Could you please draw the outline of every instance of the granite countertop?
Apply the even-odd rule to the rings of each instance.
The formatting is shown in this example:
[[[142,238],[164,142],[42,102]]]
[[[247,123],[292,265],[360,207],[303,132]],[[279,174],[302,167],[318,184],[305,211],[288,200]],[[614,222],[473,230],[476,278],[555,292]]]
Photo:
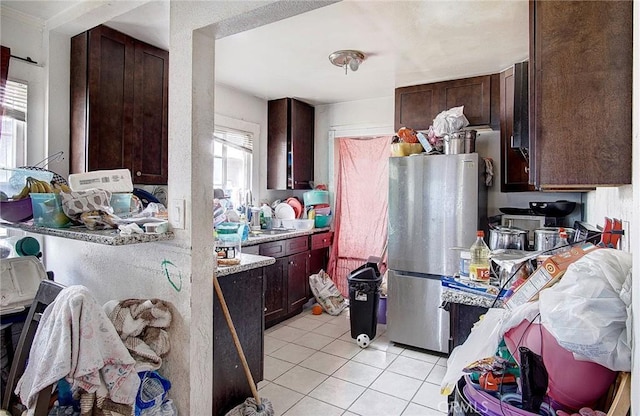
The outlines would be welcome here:
[[[500,298],[494,303],[495,297],[491,297],[467,292],[460,290],[445,288],[444,287],[441,296],[441,301],[446,302],[463,304],[473,306],[478,306],[488,308],[494,307],[499,308],[503,306],[503,302]]]
[[[217,277],[225,276],[246,271],[265,266],[270,265],[275,263],[275,258],[271,257],[241,253],[241,263],[238,265],[229,266],[225,266],[217,265]]]
[[[37,226],[30,223],[12,223],[0,222],[0,226],[17,229],[38,234],[53,236],[83,241],[114,246],[170,240],[174,238],[174,233],[170,231],[160,234],[143,234],[121,235],[118,229],[96,230],[92,231],[83,226],[72,226],[68,228],[52,228]]]
[[[252,236],[250,233],[248,240],[242,243],[242,247],[257,245],[263,243],[282,240],[296,237],[315,234],[316,233],[330,231],[331,227],[324,227],[320,228],[313,228],[309,230],[261,230],[257,236]]]

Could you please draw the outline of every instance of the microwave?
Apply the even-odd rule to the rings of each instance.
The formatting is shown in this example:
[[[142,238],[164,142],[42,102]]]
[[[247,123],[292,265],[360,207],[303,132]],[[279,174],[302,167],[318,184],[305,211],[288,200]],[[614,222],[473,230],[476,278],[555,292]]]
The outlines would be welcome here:
[[[503,214],[502,216],[501,225],[506,227],[522,229],[528,231],[528,241],[529,247],[533,247],[535,240],[535,229],[545,228],[546,216],[528,215],[517,215]]]

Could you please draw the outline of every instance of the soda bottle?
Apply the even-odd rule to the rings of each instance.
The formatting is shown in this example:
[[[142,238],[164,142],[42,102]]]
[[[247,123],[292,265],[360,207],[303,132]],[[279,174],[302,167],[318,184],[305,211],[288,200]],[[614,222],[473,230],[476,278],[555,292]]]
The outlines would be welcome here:
[[[484,233],[482,230],[478,230],[476,235],[477,237],[475,241],[470,248],[471,259],[469,269],[470,278],[473,280],[488,282],[490,279],[490,273],[489,258],[490,250],[484,241]]]

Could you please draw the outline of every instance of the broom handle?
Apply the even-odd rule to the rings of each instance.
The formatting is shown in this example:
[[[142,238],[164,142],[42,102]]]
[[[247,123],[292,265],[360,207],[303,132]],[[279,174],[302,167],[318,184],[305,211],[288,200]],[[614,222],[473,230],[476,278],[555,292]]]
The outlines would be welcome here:
[[[232,336],[235,346],[240,358],[245,374],[250,385],[251,390],[256,402],[258,409],[261,405],[261,401],[254,381],[247,362],[234,325],[220,286],[217,277],[214,272],[213,281],[215,290],[222,308],[223,313]]]

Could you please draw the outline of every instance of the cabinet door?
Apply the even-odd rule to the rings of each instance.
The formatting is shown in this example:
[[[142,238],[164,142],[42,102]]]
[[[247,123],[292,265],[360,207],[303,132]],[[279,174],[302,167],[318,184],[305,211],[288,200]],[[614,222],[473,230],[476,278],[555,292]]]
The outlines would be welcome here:
[[[134,119],[135,147],[132,176],[135,183],[144,184],[167,184],[168,171],[168,143],[167,124],[168,116],[167,112],[168,104],[168,52],[141,42],[136,42],[135,51],[134,107],[133,112]]]
[[[308,274],[308,252],[305,252],[294,255],[288,257],[288,312],[291,313],[301,309],[308,299],[309,289]]]
[[[274,264],[264,267],[265,293],[265,307],[264,316],[265,326],[269,326],[287,313],[287,268],[288,258],[278,258]]]
[[[631,184],[632,130],[631,118],[632,96],[632,12],[634,1],[571,1],[561,2],[531,1],[530,6],[530,114],[531,126],[530,149],[532,179],[538,189],[546,190],[587,190],[599,185]]]
[[[464,106],[464,114],[468,121],[470,126],[485,125],[499,125],[498,120],[499,114],[491,114],[494,107],[497,112],[499,96],[498,77],[490,75],[455,80],[439,83],[438,85],[441,90],[439,94],[439,111],[443,111],[455,107]],[[492,77],[494,85],[495,91],[492,98]],[[497,102],[492,107],[492,99]]]
[[[395,91],[395,130],[397,131],[402,127],[412,128],[418,130],[427,130],[438,113],[439,104],[435,87],[436,84],[425,84],[421,85],[398,88]]]
[[[263,282],[261,269],[255,269],[249,271],[222,277],[219,280],[230,313],[251,372],[256,383],[263,379],[263,355],[264,351],[263,338],[264,331],[263,316]],[[252,394],[248,384],[218,299],[214,295],[213,314],[214,335],[213,350],[214,357],[213,382],[213,415],[225,414],[235,405],[243,401]]]
[[[288,142],[289,120],[289,101],[286,97],[282,99],[268,101],[268,130],[267,163],[267,189],[276,189],[283,190],[287,189],[288,156],[289,148]]]
[[[306,103],[291,98],[291,145],[292,159],[291,174],[292,178],[289,189],[311,189],[310,182],[313,182],[314,166],[314,108]]]
[[[513,67],[506,70],[500,74],[500,81],[501,85],[500,92],[500,107],[501,111],[500,122],[501,148],[501,192],[526,191],[534,191],[533,187],[529,185],[529,164],[523,153],[517,148],[512,147],[512,142],[514,127],[514,100],[515,94],[514,69]]]
[[[308,257],[309,267],[309,276],[317,273],[321,270],[327,271],[328,255],[329,251],[328,248],[323,248],[309,251]],[[314,297],[314,296],[309,284],[308,297],[310,299]]]
[[[88,32],[88,98],[88,124],[86,141],[87,164],[82,171],[89,171],[105,169],[131,168],[133,155],[133,136],[134,66],[134,44],[133,39],[119,32],[104,26],[100,26]]]

